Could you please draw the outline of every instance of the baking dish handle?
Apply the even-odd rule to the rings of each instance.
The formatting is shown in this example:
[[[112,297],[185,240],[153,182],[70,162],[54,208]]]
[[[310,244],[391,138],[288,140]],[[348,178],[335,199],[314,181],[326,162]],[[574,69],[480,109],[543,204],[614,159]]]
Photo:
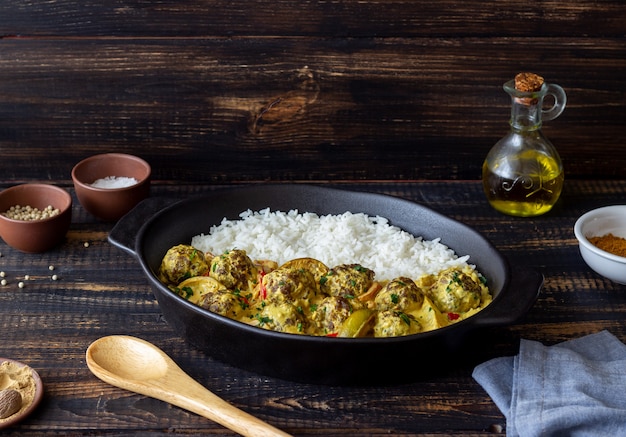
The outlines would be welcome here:
[[[544,280],[544,275],[534,269],[523,266],[510,266],[511,279],[506,290],[502,290],[502,295],[499,301],[495,302],[484,309],[484,317],[477,317],[476,324],[480,326],[504,326],[513,324],[519,322],[527,313],[535,303],[541,290]]]
[[[138,233],[142,226],[153,216],[158,212],[180,200],[168,197],[149,197],[141,202],[125,215],[117,222],[109,233],[108,240],[111,244],[123,250],[133,256],[138,257],[135,248]]]

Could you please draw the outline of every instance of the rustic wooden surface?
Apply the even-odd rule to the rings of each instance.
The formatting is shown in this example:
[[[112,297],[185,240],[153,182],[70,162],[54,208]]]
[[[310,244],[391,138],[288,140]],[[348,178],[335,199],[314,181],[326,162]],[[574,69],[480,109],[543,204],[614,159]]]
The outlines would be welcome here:
[[[562,117],[545,125],[544,131],[561,152],[568,178],[620,178],[626,163],[625,136],[626,103],[626,7],[622,0],[521,2],[509,0],[495,2],[427,1],[246,1],[160,0],[47,1],[12,0],[0,3],[0,149],[11,164],[1,167],[6,180],[67,179],[73,163],[90,154],[110,150],[136,153],[155,165],[156,179],[226,183],[260,181],[479,179],[481,163],[490,148],[508,129],[509,101],[501,85],[521,70],[533,71],[564,87],[570,100]]]
[[[37,412],[6,435],[114,435],[143,434],[232,435],[218,426],[173,407],[105,385],[90,374],[83,359],[88,343],[103,335],[128,332],[159,344],[199,381],[234,404],[296,435],[487,435],[504,425],[504,416],[470,376],[475,361],[515,353],[520,336],[551,344],[607,328],[625,341],[623,288],[597,276],[580,260],[572,231],[575,218],[592,207],[624,201],[626,156],[626,6],[622,0],[521,2],[509,0],[480,2],[403,0],[287,1],[114,0],[48,1],[12,0],[0,2],[0,189],[22,182],[47,181],[71,189],[70,170],[77,161],[96,152],[126,152],[141,156],[153,164],[153,196],[190,196],[228,185],[270,181],[322,183],[399,195],[423,203],[477,228],[514,262],[533,266],[546,275],[544,291],[522,324],[485,332],[485,349],[447,375],[427,377],[421,382],[384,387],[325,387],[291,383],[248,373],[215,361],[187,346],[166,324],[135,260],[106,242],[111,225],[97,221],[75,204],[73,225],[63,246],[42,255],[22,255],[0,243],[0,269],[7,272],[10,285],[0,288],[0,355],[23,360],[42,373],[47,395]],[[552,213],[531,220],[501,216],[486,205],[479,183],[481,163],[490,148],[508,130],[509,100],[501,85],[522,70],[537,72],[566,89],[569,104],[561,117],[544,125],[544,131],[561,152],[567,177],[563,198]],[[22,290],[15,285],[26,273],[32,278]],[[48,265],[54,265],[61,280],[52,282]]]
[[[170,435],[233,435],[218,425],[164,403],[109,386],[90,374],[84,359],[87,346],[102,335],[131,334],[156,343],[199,382],[237,406],[296,436],[401,435],[443,435],[490,436],[506,425],[503,414],[470,375],[474,365],[489,358],[516,354],[520,337],[537,340],[548,345],[606,329],[626,341],[624,293],[626,288],[599,277],[581,260],[572,230],[576,218],[590,208],[622,202],[626,181],[567,181],[563,196],[553,211],[541,217],[526,219],[504,216],[489,208],[479,183],[475,181],[425,181],[408,183],[343,183],[335,186],[354,190],[386,193],[414,200],[474,227],[486,237],[513,263],[535,268],[545,275],[545,285],[536,303],[524,320],[514,326],[480,331],[482,346],[470,357],[461,357],[452,370],[401,385],[345,387],[309,385],[256,375],[216,361],[186,344],[165,322],[136,259],[106,242],[111,226],[88,215],[79,204],[74,204],[74,221],[64,243],[52,251],[37,255],[24,255],[0,243],[0,270],[5,271],[9,284],[0,288],[0,355],[26,362],[37,370],[45,382],[45,400],[31,417],[5,432],[9,435]],[[184,198],[221,188],[210,185],[156,184],[151,195]],[[48,266],[54,264],[59,281],[51,281]],[[16,285],[27,273],[31,278],[21,290]]]

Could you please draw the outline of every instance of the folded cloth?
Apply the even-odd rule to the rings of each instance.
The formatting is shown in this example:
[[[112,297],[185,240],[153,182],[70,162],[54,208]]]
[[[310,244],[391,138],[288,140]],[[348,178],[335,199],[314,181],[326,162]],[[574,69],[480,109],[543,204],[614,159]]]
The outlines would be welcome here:
[[[497,358],[478,365],[471,376],[483,387],[506,418],[507,436],[626,436],[626,346],[608,331],[601,332],[548,347],[538,342],[522,339],[518,356]]]

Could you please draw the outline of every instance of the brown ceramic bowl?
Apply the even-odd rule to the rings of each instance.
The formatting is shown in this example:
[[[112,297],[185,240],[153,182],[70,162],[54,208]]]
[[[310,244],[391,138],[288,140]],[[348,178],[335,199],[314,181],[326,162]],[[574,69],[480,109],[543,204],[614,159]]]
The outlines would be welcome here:
[[[22,220],[12,219],[0,214],[0,236],[10,246],[23,252],[30,253],[38,253],[46,251],[59,244],[64,238],[69,228],[71,221],[71,213],[72,199],[69,193],[65,190],[56,186],[47,184],[30,183],[14,186],[3,190],[0,194],[0,212],[4,212],[17,205],[34,207],[42,211],[49,205],[60,210],[60,214],[52,217],[40,220]]]
[[[90,213],[96,217],[106,221],[113,221],[117,220],[128,212],[139,202],[149,196],[151,168],[147,162],[140,158],[132,155],[115,153],[108,153],[89,157],[76,164],[71,172],[77,197],[81,205]],[[136,184],[116,188],[96,187],[92,186],[96,181],[109,178],[135,178]]]

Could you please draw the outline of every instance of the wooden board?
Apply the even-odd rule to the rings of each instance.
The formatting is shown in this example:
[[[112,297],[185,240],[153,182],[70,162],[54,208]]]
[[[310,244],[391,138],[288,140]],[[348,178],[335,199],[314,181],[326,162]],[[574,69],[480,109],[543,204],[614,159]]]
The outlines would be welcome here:
[[[625,147],[626,8],[621,1],[524,3],[514,2],[473,3],[416,1],[272,2],[129,1],[33,2],[18,0],[0,4],[0,145],[3,175],[9,180],[68,179],[72,165],[87,155],[108,151],[136,153],[153,163],[156,180],[213,182],[363,180],[478,179],[487,150],[508,131],[509,100],[501,85],[520,71],[534,71],[565,88],[569,99],[563,116],[544,125],[544,132],[561,153],[568,178],[619,178],[626,163]]]

